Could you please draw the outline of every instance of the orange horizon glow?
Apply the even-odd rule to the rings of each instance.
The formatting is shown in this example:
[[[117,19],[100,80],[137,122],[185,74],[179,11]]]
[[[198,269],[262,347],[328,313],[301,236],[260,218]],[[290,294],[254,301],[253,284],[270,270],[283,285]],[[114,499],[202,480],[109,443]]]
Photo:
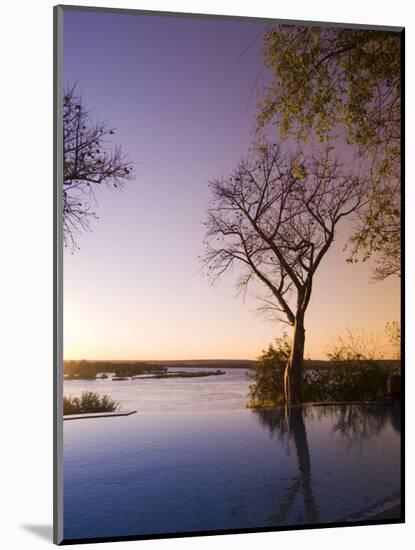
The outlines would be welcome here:
[[[290,335],[292,327],[267,321],[254,313],[254,300],[235,298],[231,279],[225,284],[213,288],[203,279],[196,278],[196,287],[208,296],[205,312],[199,311],[190,322],[184,312],[180,320],[173,310],[164,314],[164,322],[160,323],[157,313],[145,323],[136,316],[134,304],[129,308],[124,299],[122,304],[123,320],[118,315],[120,304],[112,304],[105,299],[98,312],[80,307],[74,308],[74,300],[66,300],[65,315],[64,348],[65,360],[183,361],[212,360],[256,360],[263,350],[285,331]],[[387,359],[393,356],[384,328],[387,322],[400,319],[400,281],[391,279],[378,283],[370,283],[370,264],[342,264],[343,270],[337,270],[337,278],[342,292],[327,284],[327,277],[334,267],[330,263],[321,268],[320,276],[316,277],[314,292],[306,317],[306,336],[305,359],[326,360],[328,348],[338,336],[344,336],[347,330],[361,330],[378,339],[379,358]],[[157,293],[157,288],[149,288],[147,294],[151,305],[152,292]],[[141,302],[141,311],[148,311],[148,303]],[[214,312],[220,306],[221,317],[216,318]],[[102,310],[107,308],[109,313],[103,315]],[[333,254],[333,259],[339,260],[338,254]]]

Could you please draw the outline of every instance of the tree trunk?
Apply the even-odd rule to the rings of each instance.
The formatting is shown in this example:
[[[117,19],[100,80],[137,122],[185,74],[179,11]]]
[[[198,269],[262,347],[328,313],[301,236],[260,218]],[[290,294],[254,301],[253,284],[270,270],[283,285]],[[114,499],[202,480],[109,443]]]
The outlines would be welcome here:
[[[305,338],[304,319],[304,312],[299,312],[296,316],[291,354],[286,366],[284,376],[284,381],[285,399],[288,406],[293,405],[297,405],[301,403],[301,389]]]

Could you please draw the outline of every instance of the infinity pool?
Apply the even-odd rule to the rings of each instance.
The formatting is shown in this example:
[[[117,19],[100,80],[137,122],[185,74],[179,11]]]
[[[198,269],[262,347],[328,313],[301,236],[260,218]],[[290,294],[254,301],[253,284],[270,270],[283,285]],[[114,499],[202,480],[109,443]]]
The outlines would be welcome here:
[[[143,412],[127,417],[103,418],[64,422],[64,539],[120,536],[254,528],[347,521],[380,502],[399,497],[400,485],[400,409],[392,406],[343,405],[335,406],[293,408],[288,420],[283,409],[256,411],[243,409],[210,411],[202,410]]]

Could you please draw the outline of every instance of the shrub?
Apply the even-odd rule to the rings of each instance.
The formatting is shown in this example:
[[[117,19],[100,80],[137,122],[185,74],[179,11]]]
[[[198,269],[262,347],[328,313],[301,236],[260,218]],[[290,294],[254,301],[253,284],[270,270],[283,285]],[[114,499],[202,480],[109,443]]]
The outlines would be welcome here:
[[[401,336],[400,321],[393,321],[387,323],[385,327],[385,331],[389,341],[392,350],[393,358],[396,359],[400,359],[401,355]]]
[[[381,363],[373,359],[376,347],[376,341],[364,339],[361,333],[348,332],[345,337],[339,338],[329,353],[330,361],[324,362],[315,367],[304,364],[302,386],[302,402],[365,401],[377,401],[387,390],[387,381],[390,374],[400,373],[399,363],[389,364]],[[285,403],[284,392],[284,371],[290,352],[290,341],[285,333],[282,337],[277,339],[259,358],[257,365],[247,374],[253,382],[249,387],[249,408],[268,408],[277,406]]]
[[[63,411],[64,415],[106,412],[113,412],[119,409],[119,403],[113,400],[107,395],[101,395],[92,391],[84,391],[79,397],[70,395],[63,398]]]
[[[321,369],[310,376],[311,373],[305,373],[305,379],[306,393],[308,400],[335,401],[375,401],[386,392],[387,380],[390,374],[399,372],[399,366],[387,366],[376,361],[376,357],[379,357],[379,340],[373,335],[368,335],[364,331],[348,330],[344,336],[337,337],[328,354],[331,361],[326,368]]]
[[[333,362],[324,367],[315,370],[305,369],[303,377],[303,401],[376,401],[382,394],[386,392],[386,384],[388,377],[392,372],[391,368],[381,365],[375,361],[361,360],[356,361],[338,362]]]
[[[290,342],[286,333],[281,337],[276,339],[274,344],[270,344],[267,350],[259,357],[258,362],[248,373],[248,377],[255,382],[249,386],[249,395],[250,401],[247,407],[274,407],[284,403],[284,389],[283,376],[286,363],[290,354]]]

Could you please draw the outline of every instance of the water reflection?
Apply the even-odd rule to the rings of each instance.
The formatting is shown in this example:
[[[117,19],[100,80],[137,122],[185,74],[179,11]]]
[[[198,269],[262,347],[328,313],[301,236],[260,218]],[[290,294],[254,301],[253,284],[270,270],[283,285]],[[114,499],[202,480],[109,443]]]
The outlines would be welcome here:
[[[400,435],[401,435],[401,414],[400,407],[398,406],[391,406],[389,410],[390,421],[391,425],[396,432]]]
[[[400,430],[399,407],[378,407],[354,406],[351,413],[341,406],[309,407],[292,408],[287,418],[283,408],[253,412],[247,409],[220,411],[141,412],[130,417],[98,419],[64,423],[65,491],[65,538],[74,538],[254,528],[346,521],[400,493]]]
[[[312,465],[305,421],[330,422],[332,433],[346,441],[349,447],[356,445],[361,446],[370,439],[380,434],[390,425],[397,434],[401,434],[400,406],[344,405],[311,406],[271,409],[258,409],[253,411],[262,426],[268,430],[272,438],[287,444],[287,453],[292,446],[295,452],[296,468],[280,498],[278,508],[273,514],[270,521],[270,525],[288,525],[288,521],[296,500],[301,498],[304,514],[303,521],[307,524],[319,522],[319,510],[313,490],[312,483]]]
[[[318,420],[329,419],[333,425],[333,432],[355,443],[360,443],[378,435],[390,424],[395,431],[400,435],[401,430],[400,417],[400,407],[387,405],[383,406],[371,405],[351,405],[344,404],[333,407],[332,405],[313,407],[313,412]]]
[[[271,525],[287,524],[287,518],[297,497],[301,496],[303,501],[304,517],[305,523],[314,523],[319,521],[319,512],[312,489],[311,460],[304,417],[310,409],[304,407],[291,407],[290,409],[260,410],[255,411],[262,426],[267,427],[272,435],[281,440],[288,439],[293,440],[297,464],[297,470],[291,478],[277,508],[270,521]]]

